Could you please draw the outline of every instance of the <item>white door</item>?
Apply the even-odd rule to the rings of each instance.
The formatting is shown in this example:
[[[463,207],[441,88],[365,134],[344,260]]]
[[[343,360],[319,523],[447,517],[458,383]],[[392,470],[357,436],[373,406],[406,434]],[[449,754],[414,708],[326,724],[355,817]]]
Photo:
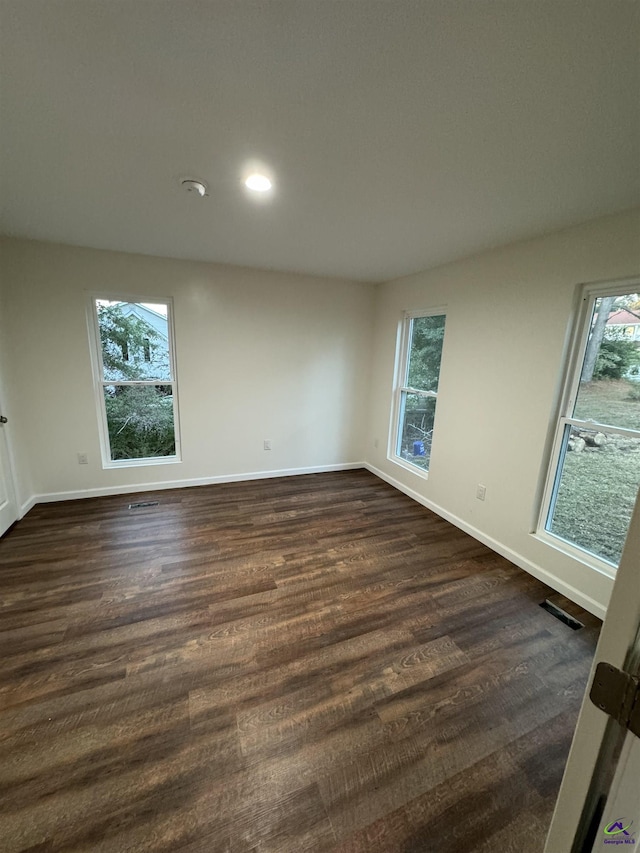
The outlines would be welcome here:
[[[16,521],[18,516],[10,465],[6,432],[7,428],[6,420],[0,411],[0,537]]]
[[[635,508],[594,660],[592,671],[580,714],[545,848],[545,853],[588,853],[605,850],[624,844],[626,849],[640,849],[640,739],[626,730],[592,703],[589,695],[597,663],[606,662],[637,676],[640,659],[640,495]]]
[[[610,794],[606,804],[597,834],[594,850],[598,850],[600,844],[604,845],[605,841],[609,844],[622,842],[628,845],[633,843],[640,844],[640,738],[629,732],[626,736]]]

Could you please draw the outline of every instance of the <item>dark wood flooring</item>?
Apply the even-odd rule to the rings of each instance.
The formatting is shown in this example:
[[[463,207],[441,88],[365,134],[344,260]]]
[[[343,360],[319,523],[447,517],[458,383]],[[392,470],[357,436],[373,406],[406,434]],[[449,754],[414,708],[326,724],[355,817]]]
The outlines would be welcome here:
[[[487,851],[540,853],[596,643],[599,621],[574,608],[588,625],[576,633],[538,606],[551,590],[364,470],[59,503],[36,506],[0,543],[0,850],[12,851],[161,851],[223,853],[301,853],[305,851],[392,853]],[[160,506],[129,510],[129,502],[158,499]]]

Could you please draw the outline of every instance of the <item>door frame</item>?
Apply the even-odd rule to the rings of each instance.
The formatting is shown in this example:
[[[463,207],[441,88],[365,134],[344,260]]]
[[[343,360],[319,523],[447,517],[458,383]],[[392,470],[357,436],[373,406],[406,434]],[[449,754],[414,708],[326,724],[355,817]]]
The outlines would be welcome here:
[[[545,853],[571,853],[582,850],[585,836],[592,821],[596,819],[601,795],[608,792],[611,781],[611,769],[617,758],[624,731],[616,722],[593,704],[588,696],[597,664],[605,661],[621,669],[638,666],[633,659],[640,627],[640,494],[639,492],[600,636],[587,686],[545,847]]]
[[[7,451],[7,464],[5,473],[6,477],[6,486],[10,502],[12,502],[15,509],[15,516],[14,523],[22,518],[23,513],[20,505],[18,501],[18,493],[16,479],[15,475],[16,465],[10,433],[10,429],[7,429],[7,425],[2,425],[2,440],[5,442]],[[4,407],[5,396],[3,391],[2,378],[0,373],[0,412],[7,411]],[[9,416],[9,424],[12,422]],[[2,535],[7,531],[3,531]]]

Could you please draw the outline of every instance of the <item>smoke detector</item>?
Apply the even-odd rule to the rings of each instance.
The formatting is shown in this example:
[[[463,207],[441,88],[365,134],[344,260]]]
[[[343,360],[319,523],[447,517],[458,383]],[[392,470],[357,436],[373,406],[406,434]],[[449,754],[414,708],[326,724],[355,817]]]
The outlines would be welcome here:
[[[191,178],[183,178],[180,182],[182,188],[187,192],[195,196],[202,197],[208,196],[208,189],[206,184],[199,180]]]

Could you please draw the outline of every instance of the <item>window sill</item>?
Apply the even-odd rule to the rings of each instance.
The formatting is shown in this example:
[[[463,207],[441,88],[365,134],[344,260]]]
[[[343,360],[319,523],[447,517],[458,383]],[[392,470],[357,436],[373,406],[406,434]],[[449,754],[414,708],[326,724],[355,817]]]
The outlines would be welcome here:
[[[544,544],[584,565],[589,568],[611,579],[615,579],[617,570],[617,567],[585,551],[574,546],[569,543],[542,530],[531,533],[531,536]]]
[[[178,464],[182,462],[181,457],[148,458],[131,460],[111,461],[103,461],[103,469],[117,469],[141,467],[148,467],[152,466]]]
[[[408,462],[394,455],[387,455],[388,462],[389,461],[424,480],[427,480],[429,476],[428,470],[423,469]]]

